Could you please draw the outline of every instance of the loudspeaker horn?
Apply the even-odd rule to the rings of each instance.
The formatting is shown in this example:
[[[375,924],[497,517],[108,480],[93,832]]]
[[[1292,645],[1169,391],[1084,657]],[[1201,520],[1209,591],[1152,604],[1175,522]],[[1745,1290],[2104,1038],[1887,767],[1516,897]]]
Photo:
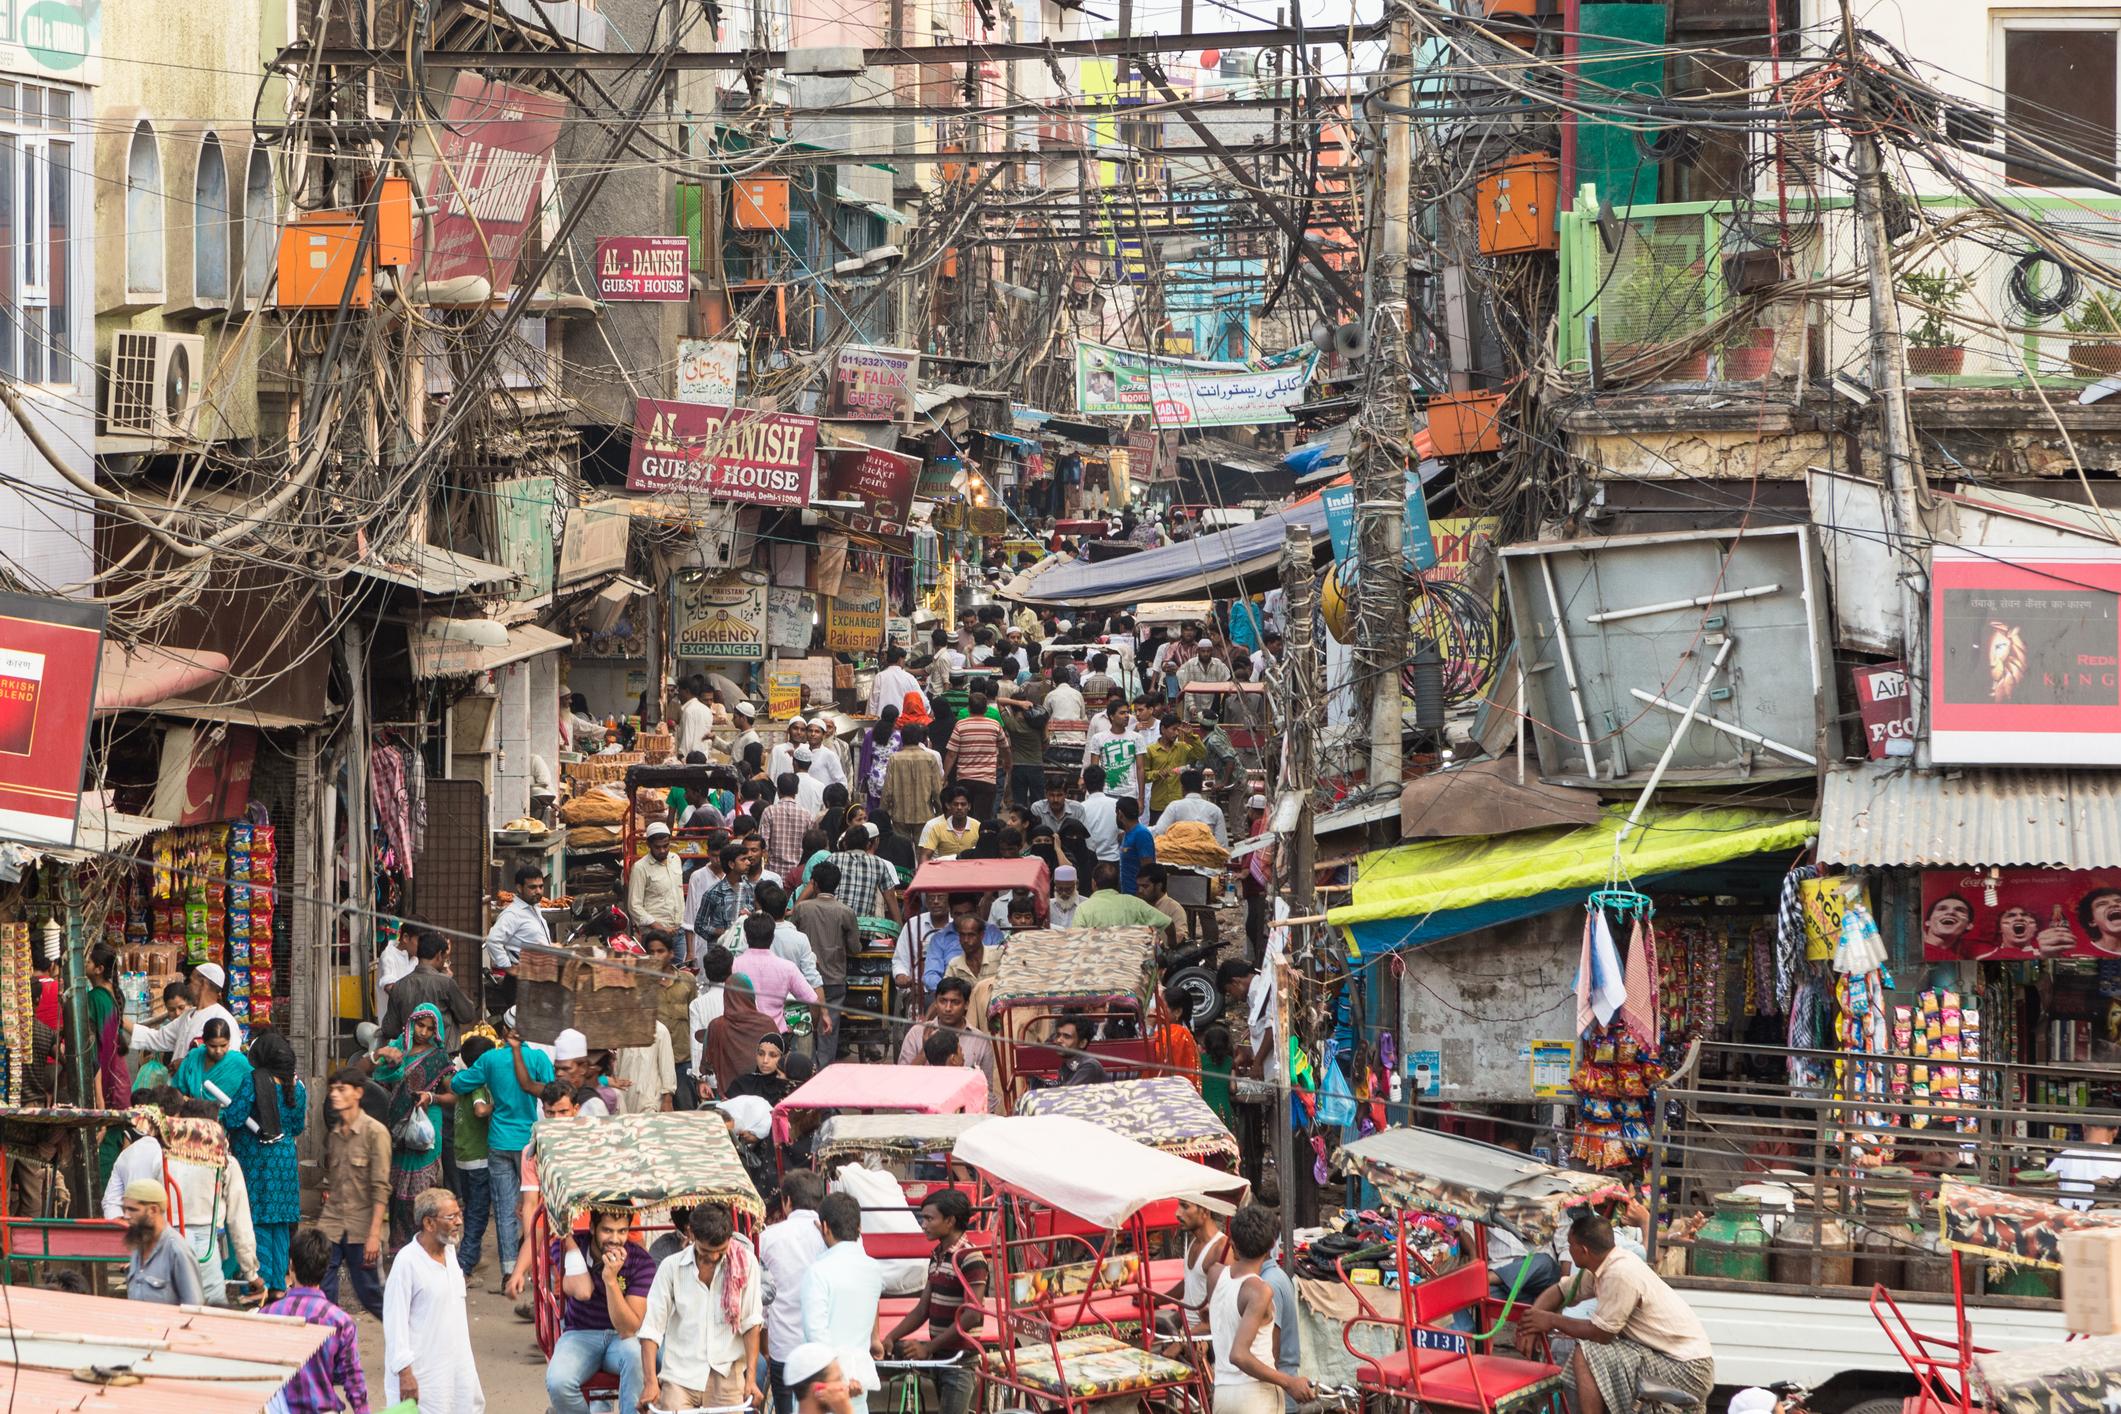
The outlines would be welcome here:
[[[1367,352],[1370,343],[1361,324],[1354,322],[1341,324],[1334,333],[1332,342],[1335,351],[1344,356],[1355,357]]]

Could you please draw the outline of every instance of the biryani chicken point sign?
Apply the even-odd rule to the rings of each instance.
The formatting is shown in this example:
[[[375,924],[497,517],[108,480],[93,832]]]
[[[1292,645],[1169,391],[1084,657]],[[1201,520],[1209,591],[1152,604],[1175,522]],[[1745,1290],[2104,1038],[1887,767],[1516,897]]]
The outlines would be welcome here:
[[[627,483],[629,490],[687,493],[768,506],[801,508],[810,502],[820,423],[814,417],[710,404],[638,399]]]

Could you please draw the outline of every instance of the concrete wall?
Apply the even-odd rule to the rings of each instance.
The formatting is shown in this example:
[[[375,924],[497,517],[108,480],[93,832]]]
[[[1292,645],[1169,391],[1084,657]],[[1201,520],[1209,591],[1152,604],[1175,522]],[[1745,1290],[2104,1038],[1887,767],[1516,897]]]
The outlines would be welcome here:
[[[1420,1051],[1440,1051],[1442,1083],[1438,1100],[1462,1103],[1530,1102],[1529,1055],[1523,1048],[1533,1039],[1567,1039],[1574,1036],[1574,980],[1581,947],[1583,915],[1578,909],[1565,909],[1413,949],[1404,954],[1400,1051],[1405,1065]]]
[[[242,281],[246,181],[253,155],[251,120],[265,45],[263,0],[200,5],[189,0],[127,0],[104,8],[104,82],[98,94],[94,163],[96,228],[101,234],[94,265],[96,300],[95,346],[99,367],[107,360],[114,331],[125,328],[205,334],[207,341],[205,367],[198,376],[207,400],[197,435],[209,439],[258,436],[257,349],[277,336],[276,327],[248,328]],[[200,221],[217,219],[195,202],[202,151],[219,149],[227,168],[231,264],[229,298],[201,298],[194,281],[195,243]],[[159,229],[126,230],[127,156],[132,136],[142,121],[150,126],[160,163],[162,220]],[[157,241],[163,253],[164,276],[159,298],[126,293],[127,240]],[[274,260],[276,240],[268,234],[255,240],[260,260]],[[171,63],[172,56],[203,56],[198,63]],[[267,123],[280,115],[268,106],[259,115]],[[275,36],[284,29],[285,15],[275,15]]]

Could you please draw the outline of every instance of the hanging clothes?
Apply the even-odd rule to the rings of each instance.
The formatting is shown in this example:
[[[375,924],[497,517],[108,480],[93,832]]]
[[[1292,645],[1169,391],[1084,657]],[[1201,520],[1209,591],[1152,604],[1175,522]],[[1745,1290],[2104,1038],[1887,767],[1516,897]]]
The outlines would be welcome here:
[[[414,871],[412,844],[412,814],[403,758],[388,740],[376,744],[370,755],[370,784],[371,806],[378,827],[383,833],[402,873],[409,879]]]
[[[1632,923],[1625,969],[1625,995],[1617,1014],[1622,1027],[1635,1038],[1645,1052],[1654,1053],[1659,1049],[1660,1020],[1657,953],[1654,927],[1648,919],[1639,917]]]

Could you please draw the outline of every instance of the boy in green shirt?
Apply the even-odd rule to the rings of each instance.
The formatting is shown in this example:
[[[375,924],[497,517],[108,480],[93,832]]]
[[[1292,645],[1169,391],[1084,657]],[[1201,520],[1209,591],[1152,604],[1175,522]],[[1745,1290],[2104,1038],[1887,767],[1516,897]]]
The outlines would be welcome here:
[[[489,1166],[488,1122],[493,1109],[490,1092],[482,1086],[461,1098],[454,1115],[454,1157],[459,1176],[459,1197],[463,1218],[463,1231],[456,1250],[460,1267],[467,1278],[480,1266],[483,1239],[491,1210],[491,1184]],[[459,1055],[466,1067],[494,1048],[493,1040],[481,1034],[466,1038]]]

